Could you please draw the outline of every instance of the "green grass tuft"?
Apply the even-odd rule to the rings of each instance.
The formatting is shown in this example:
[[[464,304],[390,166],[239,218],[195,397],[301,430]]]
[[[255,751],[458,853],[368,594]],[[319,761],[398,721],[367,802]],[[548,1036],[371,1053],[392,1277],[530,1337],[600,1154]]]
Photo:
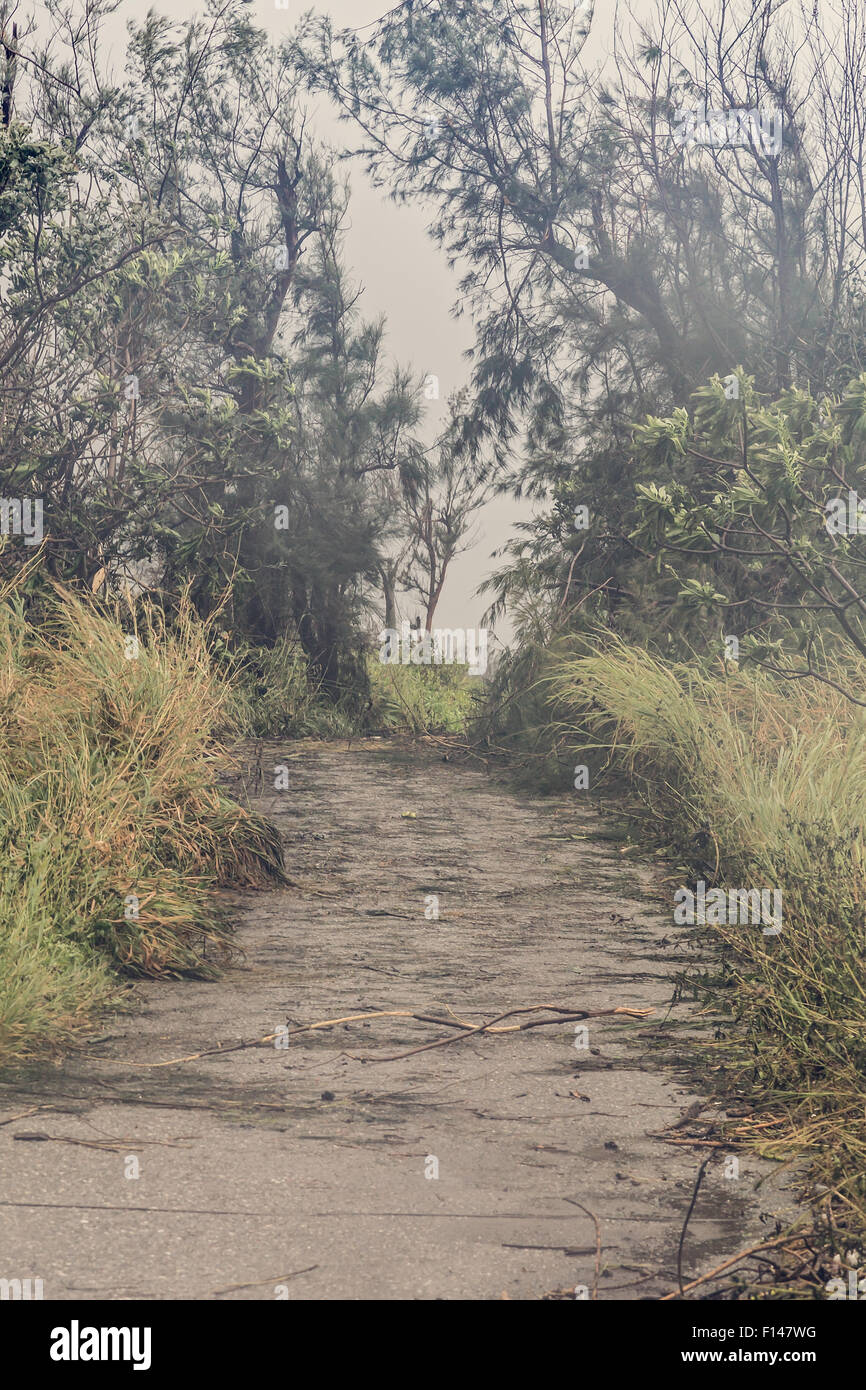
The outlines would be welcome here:
[[[218,782],[221,751],[213,733],[224,721],[229,688],[213,674],[204,627],[185,609],[168,632],[157,609],[140,609],[137,630],[127,614],[101,612],[94,603],[60,591],[47,621],[31,625],[13,593],[0,600],[0,1065],[67,1041],[116,993],[120,974],[212,977],[232,953],[231,930],[217,893],[219,886],[264,883],[280,873],[280,847],[274,831],[264,820],[231,801]]]

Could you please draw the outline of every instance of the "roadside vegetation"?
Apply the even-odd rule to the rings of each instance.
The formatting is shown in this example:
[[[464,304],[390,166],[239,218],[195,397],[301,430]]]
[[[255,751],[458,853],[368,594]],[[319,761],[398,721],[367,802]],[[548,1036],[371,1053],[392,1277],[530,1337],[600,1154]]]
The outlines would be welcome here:
[[[15,593],[3,595],[0,613],[0,1065],[58,1047],[92,1023],[98,1009],[119,1001],[122,976],[212,976],[231,953],[230,924],[216,892],[221,885],[261,885],[280,876],[280,848],[274,832],[260,817],[232,801],[219,785],[220,748],[213,734],[222,720],[228,690],[214,675],[202,624],[184,608],[168,632],[157,609],[139,608],[138,615],[100,612],[92,602],[65,591],[57,593],[34,626]]]
[[[483,698],[483,680],[469,675],[463,666],[382,664],[375,653],[360,651],[368,693],[367,704],[359,710],[352,691],[348,700],[335,699],[323,687],[296,638],[284,637],[273,648],[250,648],[230,653],[222,664],[231,685],[227,708],[233,731],[237,736],[263,738],[294,737],[333,738],[375,733],[402,733],[414,735],[466,734]]]
[[[828,1224],[859,1231],[866,1228],[866,866],[866,711],[820,682],[787,683],[759,670],[667,662],[641,648],[607,636],[604,652],[587,650],[556,662],[550,679],[561,727],[575,754],[628,778],[643,834],[668,848],[669,904],[678,887],[701,880],[709,888],[745,885],[780,890],[782,909],[780,934],[764,935],[760,924],[724,922],[705,926],[721,950],[702,991],[724,1023],[714,1039],[700,1045],[713,1089],[724,1099],[745,1101],[752,1115],[726,1126],[741,1141],[773,1159],[806,1158]],[[840,682],[863,685],[866,667],[860,660],[833,672]]]

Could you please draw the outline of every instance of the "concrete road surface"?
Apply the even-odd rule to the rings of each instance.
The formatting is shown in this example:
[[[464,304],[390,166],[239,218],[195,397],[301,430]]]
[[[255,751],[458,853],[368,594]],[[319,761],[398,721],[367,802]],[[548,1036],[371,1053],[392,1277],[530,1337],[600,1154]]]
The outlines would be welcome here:
[[[677,1065],[676,1041],[659,1049],[653,1030],[661,1020],[688,1019],[688,1004],[671,1005],[673,973],[701,960],[663,903],[659,868],[626,852],[582,794],[533,799],[491,779],[481,764],[448,762],[375,740],[357,744],[265,745],[259,804],[285,836],[287,870],[301,887],[233,895],[245,958],[218,981],[136,984],[133,1012],[106,1020],[104,1034],[59,1063],[34,1065],[0,1084],[0,1278],[41,1278],[46,1299],[417,1299],[656,1298],[677,1288],[677,1245],[704,1149],[658,1137],[700,1099]],[[708,1170],[685,1238],[682,1278],[690,1280],[774,1231],[774,1213],[790,1215],[794,1203],[771,1165],[740,1154],[738,1177],[722,1160]],[[620,1016],[468,1038],[401,1056],[461,1030],[399,1016],[360,1020],[166,1066],[147,1065],[350,1014],[404,1010],[477,1024],[509,1010],[541,1005],[572,1009],[654,1009],[648,1022]],[[289,788],[270,791],[279,764],[289,767]],[[689,1137],[688,1124],[667,1137]]]

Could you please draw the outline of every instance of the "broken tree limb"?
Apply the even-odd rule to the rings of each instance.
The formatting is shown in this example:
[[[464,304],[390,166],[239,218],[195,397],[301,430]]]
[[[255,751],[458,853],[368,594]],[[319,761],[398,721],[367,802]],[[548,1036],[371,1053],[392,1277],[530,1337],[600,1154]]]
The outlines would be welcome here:
[[[254,1039],[205,1050],[195,1053],[158,1062],[131,1062],[129,1065],[141,1068],[156,1068],[193,1061],[208,1056],[223,1055],[237,1051],[264,1045],[282,1036],[290,1037],[310,1031],[345,1023],[381,1017],[415,1017],[410,1010],[397,1010],[395,1011],[377,1011],[318,1021],[289,1031],[285,1034],[277,1032]],[[434,1021],[446,1023],[450,1021],[437,1019]]]
[[[194,1061],[209,1056],[218,1056],[271,1043],[279,1037],[291,1038],[312,1031],[348,1023],[379,1018],[410,1018],[422,1022],[462,1030],[458,1036],[447,1037],[397,1055],[383,1058],[372,1057],[355,1059],[366,1061],[394,1061],[471,1036],[483,1033],[511,1033],[559,1023],[578,1022],[591,1018],[618,1015],[635,1018],[644,1018],[653,1013],[653,1009],[638,1009],[622,1006],[599,1010],[576,1010],[559,1006],[542,1005],[523,1007],[505,1011],[486,1023],[471,1025],[460,1020],[452,1013],[450,1017],[426,1014],[406,1009],[375,1011],[321,1020],[283,1032],[276,1032],[254,1039],[243,1041],[157,1062],[130,1062],[131,1066],[146,1069],[152,1069]],[[503,1020],[517,1015],[547,1011],[556,1014],[554,1018],[531,1020],[502,1027],[496,1026]]]
[[[525,1031],[531,1028],[549,1025],[583,1021],[587,1019],[618,1014],[633,1017],[643,1018],[654,1010],[637,1010],[619,1006],[613,1009],[568,1011],[564,1009],[555,1008],[557,1017],[550,1019],[533,1020],[504,1027],[495,1026],[504,1019],[519,1014],[550,1010],[555,1007],[545,1005],[520,1008],[504,1012],[489,1022],[467,1029],[459,1035],[440,1039],[400,1053],[385,1057],[366,1057],[357,1059],[362,1061],[385,1062],[401,1060],[425,1051],[451,1044],[482,1033],[494,1033],[498,1034]]]

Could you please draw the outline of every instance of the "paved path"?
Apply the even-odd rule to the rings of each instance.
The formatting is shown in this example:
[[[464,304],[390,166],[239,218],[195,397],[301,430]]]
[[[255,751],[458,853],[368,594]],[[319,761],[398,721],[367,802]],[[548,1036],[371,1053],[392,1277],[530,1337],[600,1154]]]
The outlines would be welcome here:
[[[467,1040],[391,1062],[388,1058],[445,1035],[441,1028],[399,1017],[346,1024],[290,1039],[287,1049],[264,1046],[155,1069],[135,1065],[194,1053],[315,1020],[377,1010],[407,1009],[477,1021],[523,1005],[655,1008],[654,1020],[668,1016],[674,971],[694,955],[652,898],[658,871],[625,855],[582,796],[531,799],[489,779],[484,770],[370,741],[355,745],[267,745],[262,756],[267,790],[277,763],[290,767],[290,789],[257,799],[285,836],[287,870],[306,888],[234,895],[246,959],[217,983],[140,983],[134,1013],[107,1020],[104,1035],[56,1066],[40,1065],[0,1085],[0,1277],[40,1277],[47,1298],[534,1298],[583,1286],[601,1298],[654,1298],[675,1288],[677,1245],[702,1151],[654,1138],[697,1099],[669,1060],[663,1068],[640,1023],[590,1021],[586,1048],[571,1023]],[[770,1167],[746,1156],[736,1181],[711,1168],[688,1230],[683,1271],[690,1278],[774,1230],[767,1214],[789,1203]],[[439,895],[439,921],[424,914],[432,894]],[[15,1141],[16,1133],[50,1134],[51,1141]],[[597,1281],[595,1216],[602,1241]]]

